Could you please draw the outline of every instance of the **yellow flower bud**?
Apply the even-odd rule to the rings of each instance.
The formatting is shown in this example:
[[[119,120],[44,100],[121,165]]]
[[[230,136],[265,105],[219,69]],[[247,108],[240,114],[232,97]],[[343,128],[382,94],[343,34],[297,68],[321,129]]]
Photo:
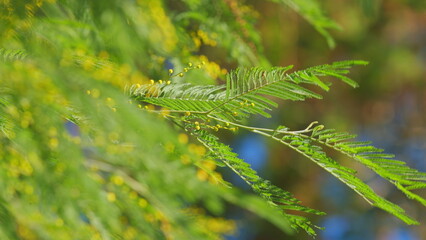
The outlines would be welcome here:
[[[108,192],[107,195],[107,199],[109,202],[113,202],[116,201],[116,197],[115,193],[111,192]]]

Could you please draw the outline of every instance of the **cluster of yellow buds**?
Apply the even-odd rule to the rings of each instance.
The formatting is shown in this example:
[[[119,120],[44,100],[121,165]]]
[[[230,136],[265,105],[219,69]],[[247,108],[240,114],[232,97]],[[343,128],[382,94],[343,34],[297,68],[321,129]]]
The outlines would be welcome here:
[[[219,131],[217,130],[222,129],[233,131],[239,130],[238,129],[238,127],[230,127],[230,123],[227,122],[225,123],[221,125],[222,124],[210,125],[208,126],[209,128],[215,131]]]
[[[183,71],[179,72],[173,75],[174,71],[173,69],[169,69],[168,71],[170,78],[177,77],[175,76],[183,77],[184,75],[184,74],[193,69],[200,69],[203,67],[201,66],[206,64],[205,61],[202,61],[201,64],[194,65],[194,64],[190,62],[187,64],[188,66],[183,68]]]
[[[198,121],[194,121],[196,122],[193,124],[195,124],[195,128],[196,130],[200,130],[201,129],[200,125]]]
[[[166,81],[166,80],[159,79],[157,82],[159,84],[165,84],[170,85],[171,83],[171,81],[169,80]],[[149,81],[151,85],[156,84],[155,80],[152,79]]]
[[[255,105],[255,103],[251,102],[253,103],[248,103],[248,102],[246,99],[244,102],[240,102],[240,106],[243,107],[250,107],[248,106],[254,107]]]
[[[157,80],[151,79],[149,80],[149,84],[153,84],[151,85],[158,84],[164,84],[169,85],[173,82],[170,80],[174,77],[184,77],[185,73],[186,73],[191,70],[196,69],[201,69],[203,65],[207,64],[204,62],[206,61],[201,61],[201,63],[196,65],[190,62],[187,65],[187,67],[184,67],[182,71],[180,72],[175,73],[174,69],[168,69],[169,80],[164,80],[160,79],[156,81]],[[141,86],[141,84],[135,84],[136,88],[140,88]]]
[[[221,129],[223,129],[227,130],[234,131],[238,130],[238,127],[231,126],[231,124],[227,122],[226,122],[222,124],[208,124],[211,122],[208,120],[205,122],[201,122],[201,123],[197,121],[193,122],[194,125],[196,130],[199,130],[203,128],[206,129],[210,129],[214,131],[218,131]]]

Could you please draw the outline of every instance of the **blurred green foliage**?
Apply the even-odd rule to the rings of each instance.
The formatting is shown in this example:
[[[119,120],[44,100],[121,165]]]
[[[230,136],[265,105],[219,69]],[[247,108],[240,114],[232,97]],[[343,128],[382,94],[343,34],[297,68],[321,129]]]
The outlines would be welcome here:
[[[0,170],[0,239],[220,239],[236,230],[236,222],[223,218],[227,203],[238,205],[268,220],[287,233],[291,232],[287,221],[257,196],[227,187],[211,157],[203,146],[195,144],[192,137],[166,122],[164,118],[141,110],[145,107],[130,101],[124,92],[131,85],[165,82],[181,83],[212,84],[222,81],[229,68],[245,66],[295,65],[299,66],[313,65],[343,58],[359,58],[371,60],[372,65],[360,75],[363,96],[367,101],[379,92],[388,92],[399,86],[405,86],[405,81],[388,84],[387,79],[401,75],[415,86],[424,84],[416,80],[425,70],[410,49],[420,47],[413,42],[406,48],[396,48],[382,43],[381,35],[397,45],[404,40],[401,36],[415,32],[416,27],[405,29],[412,21],[402,22],[399,26],[392,17],[401,3],[383,3],[363,1],[348,3],[328,1],[324,3],[335,22],[326,17],[314,1],[277,1],[297,11],[311,26],[299,21],[295,14],[273,3],[243,4],[236,0],[210,1],[165,1],[149,0],[101,1],[39,0],[19,1],[1,0],[0,5],[0,154],[2,158]],[[335,126],[342,125],[342,114],[334,114],[332,109],[327,115]],[[336,21],[344,30],[332,33],[338,43],[334,51],[328,48],[334,44],[329,31],[337,28]],[[296,119],[294,125],[300,124],[298,111],[290,108],[289,113]],[[169,69],[184,72],[183,76],[170,77]],[[406,2],[417,9],[424,8],[424,4],[414,1]],[[308,114],[302,117],[308,122],[321,117]],[[393,23],[386,28],[379,28],[379,22]],[[374,75],[375,81],[362,80]],[[393,27],[401,31],[394,36]],[[337,106],[337,112],[345,107]],[[390,71],[380,71],[384,67]]]

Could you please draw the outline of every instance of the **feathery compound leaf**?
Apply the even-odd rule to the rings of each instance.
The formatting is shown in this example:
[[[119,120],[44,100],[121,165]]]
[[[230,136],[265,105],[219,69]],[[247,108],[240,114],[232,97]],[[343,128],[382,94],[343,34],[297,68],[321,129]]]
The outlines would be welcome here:
[[[281,189],[275,186],[268,181],[263,179],[257,175],[256,171],[251,168],[249,164],[240,159],[237,154],[233,152],[228,146],[219,142],[217,137],[205,131],[198,131],[193,133],[201,143],[205,145],[210,150],[212,155],[223,162],[232,170],[244,180],[247,184],[251,186],[254,191],[267,201],[275,208],[282,210],[284,215],[290,222],[292,227],[296,229],[301,228],[311,235],[315,235],[314,228],[319,228],[314,225],[305,217],[292,214],[285,212],[289,210],[319,215],[323,215],[324,213],[301,205],[298,199],[294,198],[292,194]]]
[[[326,76],[333,76],[345,82],[354,87],[358,85],[353,81],[342,74],[347,74],[349,68],[355,65],[363,65],[367,63],[363,61],[342,61],[331,64],[317,66],[298,71],[288,74],[287,72],[293,66],[283,67],[276,67],[269,69],[265,69],[257,67],[253,68],[239,68],[229,73],[226,77],[226,85],[214,86],[215,85],[194,86],[190,84],[148,84],[140,86],[133,85],[130,89],[130,95],[142,102],[148,103],[167,108],[172,112],[188,112],[201,115],[206,115],[229,121],[238,121],[253,114],[259,114],[267,117],[271,116],[265,111],[277,106],[275,102],[266,97],[270,96],[285,100],[302,101],[308,98],[315,98],[320,99],[322,96],[300,85],[302,84],[315,85],[327,91],[329,88],[330,82],[321,81],[319,77]]]
[[[339,139],[344,135],[350,138],[350,135],[346,135],[342,133],[331,134],[334,130],[330,131],[324,130],[320,131],[325,133],[330,136],[330,137],[325,140],[318,140],[323,135],[318,134],[316,140],[301,133],[309,130],[301,131],[290,131],[276,130],[274,135],[263,131],[255,130],[252,132],[255,132],[267,136],[287,146],[308,158],[333,175],[361,196],[372,205],[382,209],[396,216],[408,224],[418,224],[418,222],[406,215],[404,210],[398,206],[384,199],[378,195],[366,184],[361,180],[355,176],[356,171],[345,167],[341,165],[326,155],[322,148],[313,143],[317,140],[329,147],[330,144],[326,141],[334,139],[337,135]],[[409,197],[415,199],[420,198],[416,195],[410,193]],[[396,187],[403,188],[399,183]],[[278,132],[284,135],[277,134],[277,132]]]
[[[0,133],[7,135],[5,136],[10,136],[11,131],[13,124],[12,120],[10,118],[10,114],[6,113],[6,109],[9,104],[8,94],[7,93],[7,89],[1,88],[0,89]]]
[[[6,62],[7,61],[13,61],[20,60],[24,59],[27,55],[27,54],[25,50],[17,49],[10,49],[0,48],[0,59],[1,59]]]
[[[287,74],[287,71],[292,67],[264,69],[260,68],[240,68],[228,73],[226,86],[194,86],[187,84],[170,85],[164,84],[152,84],[139,87],[132,87],[131,95],[142,102],[149,103],[168,108],[172,112],[189,112],[194,114],[194,118],[205,119],[213,119],[224,123],[246,128],[254,132],[273,138],[310,159],[329,172],[351,188],[370,203],[396,216],[408,224],[418,224],[415,220],[406,215],[403,209],[379,196],[366,184],[355,176],[356,172],[339,164],[327,156],[319,144],[332,148],[360,162],[393,184],[410,198],[426,205],[426,200],[410,191],[425,188],[426,174],[410,168],[401,161],[393,160],[394,155],[383,153],[383,150],[370,145],[370,142],[363,142],[351,141],[357,136],[332,129],[325,129],[323,125],[312,124],[303,131],[290,131],[285,127],[280,127],[275,130],[267,129],[253,128],[237,124],[241,118],[254,114],[269,116],[265,111],[278,104],[266,97],[271,96],[285,100],[299,101],[308,98],[321,98],[322,96],[300,85],[305,84],[317,86],[328,92],[330,83],[323,81],[319,77],[328,76],[335,77],[356,88],[357,83],[345,76],[352,65],[366,65],[365,61],[343,61],[325,65],[317,66]],[[219,143],[215,137],[200,129],[198,125],[192,128],[186,128],[197,136],[199,140],[209,148],[214,156],[219,159],[243,179],[261,196],[277,207],[283,210],[293,210],[321,214],[321,212],[304,207],[288,193],[276,187],[259,177],[256,172],[252,169],[225,145]],[[305,218],[285,213],[291,223],[313,234],[312,224]]]
[[[314,141],[336,150],[361,163],[375,172],[380,176],[392,183],[400,190],[406,194],[409,198],[414,199],[426,206],[426,200],[411,192],[412,189],[426,188],[426,173],[420,172],[407,166],[405,162],[393,159],[395,155],[383,153],[383,150],[372,146],[370,142],[366,142],[348,141],[355,139],[356,135],[354,135],[329,129],[318,131],[317,132],[314,127],[310,135],[305,135]]]

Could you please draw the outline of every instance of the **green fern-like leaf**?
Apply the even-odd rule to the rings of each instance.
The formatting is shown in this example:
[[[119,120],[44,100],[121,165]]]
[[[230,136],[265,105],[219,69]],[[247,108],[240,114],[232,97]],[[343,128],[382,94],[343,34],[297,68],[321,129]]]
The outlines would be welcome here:
[[[217,137],[205,131],[198,131],[193,133],[201,143],[205,145],[211,152],[211,154],[221,161],[245,181],[253,190],[255,192],[270,203],[273,207],[283,211],[283,214],[287,217],[290,222],[292,227],[296,229],[301,228],[311,235],[315,235],[315,231],[314,228],[320,228],[312,224],[306,217],[288,213],[289,210],[295,211],[303,213],[308,213],[318,215],[323,215],[326,213],[303,206],[298,199],[294,198],[292,194],[280,188],[275,186],[268,181],[262,178],[251,168],[249,164],[240,159],[237,154],[233,152],[228,146],[220,142]]]
[[[323,97],[306,86],[311,85],[318,87],[327,92],[331,84],[322,77],[335,77],[353,87],[358,87],[357,83],[346,76],[351,66],[367,64],[363,61],[342,61],[326,65],[322,65],[288,73],[292,67],[277,67],[269,69],[257,68],[240,68],[229,73],[226,77],[226,85],[214,86],[210,85],[202,86],[194,86],[190,84],[149,84],[141,86],[131,86],[130,91],[131,96],[142,103],[151,104],[168,109],[166,114],[176,121],[182,123],[183,128],[195,135],[204,145],[210,149],[212,156],[234,171],[238,175],[257,193],[278,209],[283,210],[293,227],[303,229],[313,235],[315,226],[305,217],[289,214],[288,209],[306,213],[322,214],[322,212],[305,207],[289,193],[275,186],[263,179],[242,160],[227,146],[219,142],[215,136],[207,132],[208,129],[218,129],[210,122],[213,120],[228,127],[223,128],[240,127],[276,140],[303,155],[330,173],[357,193],[372,205],[382,209],[399,218],[408,224],[418,224],[418,222],[407,215],[403,209],[378,195],[366,184],[356,176],[356,171],[343,166],[332,159],[325,153],[324,148],[330,148],[342,153],[366,166],[393,184],[410,198],[426,205],[426,200],[411,191],[426,188],[426,174],[410,168],[401,161],[394,160],[393,155],[383,153],[383,150],[374,147],[368,142],[353,141],[356,135],[325,128],[321,125],[313,123],[303,130],[297,131],[291,131],[283,126],[273,129],[250,127],[242,124],[241,120],[251,115],[258,114],[269,117],[268,110],[278,105],[268,97],[273,97],[284,100],[302,101],[308,98],[319,98]]]
[[[406,215],[404,210],[398,206],[384,199],[378,195],[366,184],[361,180],[355,176],[356,172],[355,170],[345,167],[341,165],[326,155],[326,154],[321,147],[315,144],[315,140],[307,137],[301,133],[293,131],[293,132],[286,130],[282,131],[282,127],[272,133],[268,133],[263,131],[255,130],[253,131],[271,138],[287,146],[303,155],[314,162],[337,178],[361,196],[372,205],[382,209],[396,216],[408,224],[418,224],[418,222]],[[321,138],[321,133],[317,138],[333,140],[333,136]],[[332,134],[327,130],[322,130],[323,133],[328,134]],[[335,137],[342,138],[342,134],[336,134]],[[352,135],[348,135],[349,138]]]
[[[420,172],[407,166],[405,162],[396,160],[394,159],[394,155],[383,153],[383,149],[380,149],[373,146],[368,142],[353,141],[356,135],[349,134],[344,132],[338,132],[332,129],[323,129],[319,130],[318,126],[313,128],[309,138],[317,142],[333,149],[359,162],[372,170],[385,179],[396,186],[400,190],[406,194],[409,198],[414,199],[426,206],[426,200],[410,191],[410,190],[415,189],[426,188],[426,173]],[[322,128],[324,126],[318,125]]]
[[[138,87],[135,85],[130,88],[130,94],[135,98],[142,102],[148,103],[167,108],[172,112],[188,112],[200,115],[207,115],[225,120],[234,121],[238,121],[253,114],[259,114],[270,118],[270,114],[266,111],[278,105],[276,103],[265,96],[271,96],[285,100],[302,101],[308,98],[321,98],[321,95],[301,86],[301,84],[313,85],[318,86],[324,90],[328,90],[329,83],[319,79],[319,77],[332,76],[337,78],[354,87],[358,85],[355,82],[343,75],[348,73],[348,68],[357,65],[363,65],[367,63],[363,61],[342,61],[327,65],[322,65],[305,69],[288,74],[286,72],[293,67],[278,67],[266,70],[262,68],[241,68],[231,72],[227,76],[227,84],[219,86],[210,85],[202,86],[195,86],[188,84],[149,84]]]
[[[7,113],[5,111],[6,108],[9,104],[8,96],[7,94],[7,90],[5,89],[1,89],[0,87],[0,132],[8,136],[10,135],[10,131],[12,127],[12,122],[9,118]]]
[[[21,49],[10,49],[0,48],[0,59],[2,59],[4,61],[11,61],[22,60],[28,56],[26,55],[28,55],[26,51]]]

